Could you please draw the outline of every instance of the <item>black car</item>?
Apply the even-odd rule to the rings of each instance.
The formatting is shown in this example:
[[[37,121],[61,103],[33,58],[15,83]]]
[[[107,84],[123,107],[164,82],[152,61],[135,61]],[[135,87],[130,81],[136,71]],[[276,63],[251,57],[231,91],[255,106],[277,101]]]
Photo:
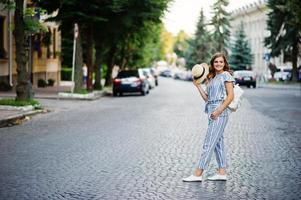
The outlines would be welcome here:
[[[240,85],[246,85],[248,87],[253,86],[251,87],[256,88],[256,78],[255,74],[251,71],[245,70],[237,70],[239,71],[234,71],[234,74],[235,82]]]
[[[125,93],[139,92],[143,95],[149,93],[149,84],[146,77],[143,74],[143,73],[142,69],[135,69],[133,70],[121,70],[118,74],[113,80],[113,96],[117,96],[118,94],[121,96]]]

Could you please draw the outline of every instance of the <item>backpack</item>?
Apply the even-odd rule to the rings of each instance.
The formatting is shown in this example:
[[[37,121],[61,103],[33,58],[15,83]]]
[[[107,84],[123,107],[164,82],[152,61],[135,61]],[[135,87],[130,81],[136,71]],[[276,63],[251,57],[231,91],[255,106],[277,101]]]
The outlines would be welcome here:
[[[234,95],[234,97],[232,101],[228,106],[229,109],[233,112],[234,112],[240,107],[242,99],[242,96],[244,92],[238,84],[235,84],[233,89]]]

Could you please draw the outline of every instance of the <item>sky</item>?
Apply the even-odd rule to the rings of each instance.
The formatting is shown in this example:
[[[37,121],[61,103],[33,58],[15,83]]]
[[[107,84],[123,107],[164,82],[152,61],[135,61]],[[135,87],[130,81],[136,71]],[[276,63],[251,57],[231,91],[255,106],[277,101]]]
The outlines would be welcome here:
[[[203,8],[206,19],[209,20],[211,16],[212,11],[211,6],[216,0],[173,0],[173,2],[169,4],[169,8],[165,15],[163,19],[164,24],[167,30],[175,35],[181,30],[183,30],[191,36],[195,32],[196,26],[199,16],[201,9]],[[251,3],[257,0],[229,0],[229,4],[226,10],[229,12],[235,9]]]

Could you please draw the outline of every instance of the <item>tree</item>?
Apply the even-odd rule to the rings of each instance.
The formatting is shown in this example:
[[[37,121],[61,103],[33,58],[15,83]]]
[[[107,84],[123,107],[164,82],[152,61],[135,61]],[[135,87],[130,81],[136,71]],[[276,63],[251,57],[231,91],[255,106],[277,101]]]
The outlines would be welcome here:
[[[109,50],[107,56],[107,71],[105,85],[106,86],[110,85],[112,80],[111,75],[112,70],[113,66],[117,63],[129,63],[130,60],[139,58],[135,58],[135,56],[139,55],[139,51],[142,43],[146,42],[145,32],[147,27],[151,24],[160,24],[162,15],[167,7],[169,0],[159,0],[155,1],[151,0],[134,0],[130,1],[126,0],[122,0],[126,3],[120,8],[120,12],[110,17],[108,30],[103,29],[110,32],[109,37],[105,37],[108,41],[109,46]],[[118,31],[116,31],[116,27],[118,27]]]
[[[41,10],[29,6],[33,5],[25,4],[30,7],[26,8],[24,6],[24,0],[2,0],[7,9],[15,9],[14,16],[14,29],[13,34],[15,38],[16,50],[17,75],[16,96],[16,101],[24,101],[32,99],[34,94],[32,89],[32,85],[30,81],[30,75],[27,67],[30,36],[36,33],[42,32],[46,32],[47,30],[39,21],[38,17],[35,17],[37,13],[41,13]]]
[[[233,45],[231,47],[231,52],[229,62],[230,65],[233,70],[245,70],[251,68],[251,66],[253,62],[253,56],[251,53],[251,51],[249,43],[248,43],[244,29],[243,23],[242,21],[236,33],[234,40],[235,40]]]
[[[229,17],[229,13],[225,10],[225,7],[229,4],[228,0],[216,0],[216,1],[213,6],[213,16],[211,22],[211,26],[212,24],[214,28],[212,36],[213,38],[214,52],[222,52],[226,54],[227,54],[228,40],[229,42],[230,33],[229,29],[230,29]]]
[[[106,63],[107,69],[106,80],[105,84],[106,86],[111,84],[111,74],[114,64],[125,65],[143,47],[147,37],[143,37],[145,36],[146,29],[150,23],[157,24],[161,23],[161,18],[169,0],[120,0],[104,1],[92,0],[82,1],[76,0],[62,1],[58,0],[48,1],[33,0],[40,3],[38,4],[50,12],[58,10],[58,14],[51,19],[53,20],[61,22],[62,26],[71,24],[78,23],[81,30],[80,32],[81,36],[85,35],[85,37],[80,37],[83,39],[85,60],[87,64],[89,77],[88,82],[88,89],[90,90],[92,79],[92,65],[98,68],[101,62]],[[93,48],[103,48],[103,53],[97,53],[101,50],[96,49],[96,59],[97,65],[93,65]],[[97,74],[97,78],[99,79],[101,75]],[[101,71],[96,68],[96,72]],[[76,67],[77,70],[81,70],[80,68]]]
[[[161,34],[161,40],[163,47],[163,54],[165,55],[169,53],[172,53],[173,51],[174,42],[175,38],[173,37],[172,33],[168,32],[165,28],[163,28]]]
[[[192,52],[191,59],[193,60],[194,64],[198,63],[202,63],[204,62],[209,63],[211,56],[213,52],[212,41],[211,36],[208,30],[207,29],[207,25],[205,21],[206,20],[202,9],[200,13],[199,19],[197,25],[197,30],[196,30],[194,39],[192,42]]]
[[[292,80],[297,81],[297,62],[298,56],[300,51],[299,48],[301,41],[301,9],[299,0],[268,0],[267,6],[271,9],[268,15],[267,28],[270,32],[270,36],[265,38],[265,46],[270,49],[272,58],[278,56],[282,53],[285,58],[284,62],[287,61],[291,61],[293,66],[292,75]]]
[[[182,29],[177,35],[175,41],[174,47],[173,49],[175,53],[176,53],[178,58],[184,57],[187,50],[188,50],[189,46],[188,39],[189,41],[189,37]]]
[[[89,0],[85,1],[75,0],[62,1],[58,0],[50,1],[46,1],[34,0],[37,4],[45,9],[50,13],[52,13],[58,9],[57,15],[48,19],[49,20],[60,22],[61,26],[65,26],[69,27],[76,23],[78,24],[80,30],[78,34],[80,39],[85,42],[85,52],[82,53],[87,56],[85,60],[88,68],[88,74],[87,89],[91,91],[92,89],[93,58],[93,47],[94,43],[93,30],[93,25],[100,21],[107,20],[103,16],[98,13],[102,13],[104,8],[106,8],[106,2],[100,2],[96,0]],[[81,75],[80,71],[82,70],[83,63],[76,62],[75,69],[75,75]],[[81,90],[81,85],[77,84],[73,91]],[[83,59],[81,59],[75,59],[79,61]],[[79,79],[79,77],[75,77],[75,79]],[[81,37],[84,35],[86,37]],[[77,54],[79,56],[83,56],[78,54]]]

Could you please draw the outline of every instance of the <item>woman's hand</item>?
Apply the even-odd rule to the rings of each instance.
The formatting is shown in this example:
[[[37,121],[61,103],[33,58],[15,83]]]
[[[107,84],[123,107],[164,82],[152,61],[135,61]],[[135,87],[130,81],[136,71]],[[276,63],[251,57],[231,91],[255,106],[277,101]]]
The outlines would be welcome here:
[[[200,85],[197,83],[196,82],[193,78],[192,80],[194,85],[197,87]]]
[[[222,112],[218,109],[215,110],[215,111],[211,113],[210,118],[214,120],[216,120],[218,118],[221,113]]]

